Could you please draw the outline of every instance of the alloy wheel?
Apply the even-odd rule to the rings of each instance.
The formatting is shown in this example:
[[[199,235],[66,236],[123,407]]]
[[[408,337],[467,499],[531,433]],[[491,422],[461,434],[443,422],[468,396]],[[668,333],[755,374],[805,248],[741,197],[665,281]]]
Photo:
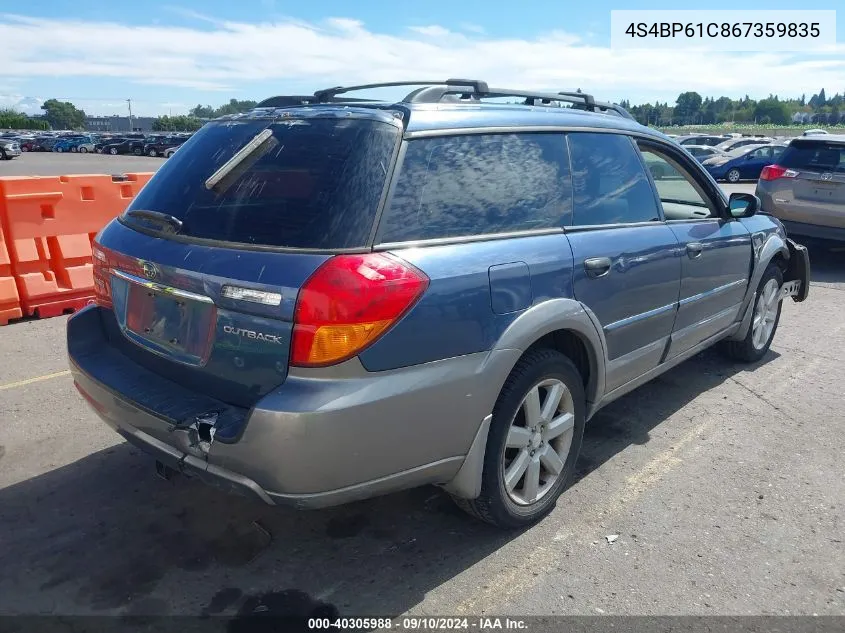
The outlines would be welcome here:
[[[779,304],[778,298],[779,290],[778,284],[776,279],[770,279],[763,287],[758,297],[752,323],[752,342],[755,348],[759,350],[765,346],[772,334],[777,317]]]
[[[502,471],[504,475],[504,487],[510,499],[519,506],[527,506],[535,503],[551,490],[562,473],[572,444],[575,416],[574,402],[570,391],[560,379],[550,378],[537,383],[526,394],[511,423],[502,460]]]

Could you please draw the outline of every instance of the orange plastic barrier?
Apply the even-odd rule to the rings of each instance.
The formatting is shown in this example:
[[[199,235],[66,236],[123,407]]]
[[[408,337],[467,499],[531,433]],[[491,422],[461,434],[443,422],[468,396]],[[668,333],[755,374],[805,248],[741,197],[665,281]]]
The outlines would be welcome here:
[[[6,325],[10,319],[20,318],[22,315],[18,293],[15,280],[12,274],[11,261],[5,242],[2,224],[0,224],[0,325]]]
[[[0,222],[4,230],[12,275],[15,279],[22,316],[50,317],[77,310],[89,303],[93,297],[93,276],[91,242],[101,228],[124,210],[152,174],[126,174],[126,180],[116,180],[110,175],[77,175],[53,177],[16,177],[0,178]],[[3,279],[2,258],[0,254],[0,280]],[[0,303],[4,295],[0,284]]]

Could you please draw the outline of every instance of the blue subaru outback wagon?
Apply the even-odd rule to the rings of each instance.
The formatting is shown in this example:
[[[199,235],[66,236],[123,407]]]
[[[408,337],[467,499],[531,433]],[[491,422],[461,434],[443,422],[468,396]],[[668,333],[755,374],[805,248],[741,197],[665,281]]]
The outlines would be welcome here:
[[[441,82],[394,82],[416,88],[397,103],[345,96],[361,86],[270,98],[251,111],[210,121],[162,166],[122,215],[103,229],[93,245],[96,303],[70,318],[66,337],[75,386],[105,422],[129,441],[153,454],[162,476],[180,472],[272,504],[324,507],[427,484],[440,485],[475,516],[502,527],[525,526],[548,513],[570,480],[586,423],[601,407],[717,342],[734,358],[753,363],[766,353],[776,332],[784,297],[803,302],[808,292],[809,261],[805,249],[788,239],[778,220],[760,213],[753,194],[725,195],[697,161],[666,137],[637,123],[622,109],[582,93],[538,93],[492,88],[480,80],[449,80]],[[664,177],[655,182],[646,165],[661,164]]]

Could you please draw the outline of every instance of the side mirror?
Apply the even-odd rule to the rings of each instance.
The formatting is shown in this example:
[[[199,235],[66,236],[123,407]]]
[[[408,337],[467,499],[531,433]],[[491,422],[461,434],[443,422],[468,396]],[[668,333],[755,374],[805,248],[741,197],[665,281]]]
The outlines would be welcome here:
[[[745,193],[731,193],[729,200],[729,209],[730,215],[734,218],[745,218],[752,217],[760,209],[761,203],[759,199],[756,195]]]

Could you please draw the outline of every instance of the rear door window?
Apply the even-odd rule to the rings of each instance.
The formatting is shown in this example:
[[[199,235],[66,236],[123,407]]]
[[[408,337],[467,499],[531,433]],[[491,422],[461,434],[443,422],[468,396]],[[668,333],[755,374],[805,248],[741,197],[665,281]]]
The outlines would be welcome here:
[[[791,169],[820,172],[832,172],[845,173],[845,143],[834,143],[822,141],[802,141],[793,142],[784,152],[778,160],[778,164]]]
[[[397,125],[370,117],[310,116],[306,118],[224,120],[207,124],[172,155],[128,207],[122,219],[130,225],[145,224],[145,228],[162,227],[152,220],[132,218],[132,210],[153,211],[170,215],[182,222],[178,237],[247,245],[311,249],[335,249],[356,248],[367,246],[401,131]],[[237,164],[224,175],[221,168],[234,157]],[[213,175],[222,176],[210,189],[207,182]],[[250,153],[245,149],[252,141],[256,149]]]
[[[630,138],[618,134],[600,133],[572,133],[568,135],[571,158],[574,195],[574,225],[580,226],[661,221],[656,197],[639,156]],[[656,156],[650,168],[663,168]]]
[[[527,133],[522,134],[472,135],[447,136],[409,141],[390,205],[379,230],[380,243],[461,237],[563,227],[571,217],[571,194],[565,137],[558,133]]]

